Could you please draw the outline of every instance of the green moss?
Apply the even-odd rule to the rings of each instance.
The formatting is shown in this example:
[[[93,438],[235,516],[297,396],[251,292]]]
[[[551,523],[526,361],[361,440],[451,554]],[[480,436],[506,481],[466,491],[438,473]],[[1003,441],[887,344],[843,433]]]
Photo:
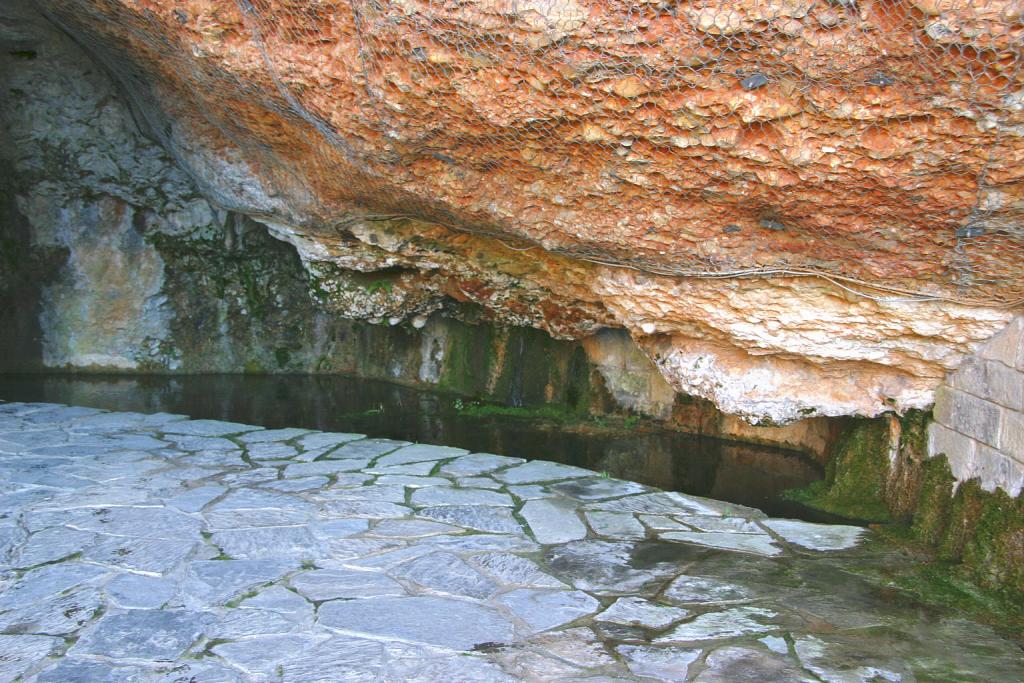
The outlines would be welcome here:
[[[578,416],[572,409],[567,406],[555,404],[546,404],[530,407],[513,407],[500,405],[474,403],[455,404],[461,415],[472,417],[505,417],[529,419],[543,419],[563,423],[578,420]]]
[[[885,498],[885,484],[888,467],[889,433],[888,426],[883,420],[856,420],[837,445],[835,455],[828,465],[824,481],[815,482],[805,487],[784,492],[783,497],[811,508],[850,519],[868,522],[886,522],[892,520]]]
[[[933,546],[939,546],[948,525],[953,499],[953,488],[955,480],[946,460],[943,456],[925,461],[921,465],[921,484],[914,511],[911,529],[914,536]]]
[[[991,492],[983,491],[976,479],[962,483],[952,495],[954,479],[944,456],[923,462],[922,483],[910,534],[933,547],[943,561],[959,563],[960,573],[982,587],[1002,593],[1024,606],[1024,497],[1010,498],[1001,488]]]
[[[888,569],[887,581],[925,604],[952,611],[994,627],[1006,636],[1020,640],[1024,637],[1024,597],[1020,593],[988,587],[979,583],[976,576],[969,566],[952,560],[926,557],[931,551],[930,546],[922,543],[909,527],[894,525],[878,529],[887,544],[903,546],[915,560],[899,566],[898,573]]]
[[[245,364],[243,369],[245,373],[252,374],[261,374],[265,372],[265,370],[260,361],[253,359],[249,359]]]
[[[486,392],[493,354],[492,327],[485,325],[469,325],[452,321],[448,329],[444,365],[438,385],[441,389],[469,395],[481,395]]]

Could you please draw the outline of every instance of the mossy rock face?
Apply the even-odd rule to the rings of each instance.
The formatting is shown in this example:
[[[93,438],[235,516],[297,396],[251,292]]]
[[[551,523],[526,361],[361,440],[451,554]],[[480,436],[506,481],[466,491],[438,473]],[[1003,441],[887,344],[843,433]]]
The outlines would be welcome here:
[[[853,520],[868,522],[888,522],[892,519],[885,497],[886,480],[889,467],[889,427],[885,420],[855,420],[849,430],[841,439],[836,448],[835,455],[828,465],[825,479],[803,488],[789,491],[784,494],[786,498],[812,508]]]
[[[913,536],[936,548],[941,559],[960,564],[961,572],[983,587],[1003,593],[1015,602],[1024,605],[1024,497],[1010,498],[1001,488],[991,492],[983,491],[976,479],[962,483],[951,496],[955,481],[943,456],[927,462],[917,509],[911,531]]]
[[[1024,497],[1010,498],[1003,490],[983,491],[977,479],[957,484],[945,457],[927,457],[927,430],[931,414],[915,410],[900,419],[899,442],[895,460],[890,462],[893,434],[887,419],[855,420],[839,443],[822,481],[785,493],[785,497],[813,509],[864,522],[899,522],[888,527],[888,535],[914,543],[920,542],[932,548],[942,572],[932,566],[932,578],[939,592],[952,591],[969,601],[979,602],[975,594],[992,593],[985,599],[1024,607]]]

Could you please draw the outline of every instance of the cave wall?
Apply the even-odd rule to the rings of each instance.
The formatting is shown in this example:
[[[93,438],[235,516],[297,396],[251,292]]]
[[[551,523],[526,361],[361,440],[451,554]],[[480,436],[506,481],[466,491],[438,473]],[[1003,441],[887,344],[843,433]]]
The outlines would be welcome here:
[[[554,403],[580,415],[622,413],[645,415],[690,432],[785,446],[824,457],[839,427],[824,419],[803,420],[786,427],[756,427],[720,411],[711,402],[678,394],[624,329],[601,329],[579,341],[555,339],[542,330],[494,321],[475,303],[450,296],[412,316],[400,283],[417,272],[390,266],[366,272],[311,262],[294,246],[295,236],[211,203],[165,150],[149,137],[147,127],[115,83],[80,47],[26,4],[13,3],[4,7],[0,33],[0,87],[10,103],[0,111],[0,160],[7,170],[0,178],[0,248],[5,265],[0,276],[3,328],[0,332],[0,371],[338,373],[439,388],[464,396],[527,407]]]
[[[737,3],[695,12],[663,4],[569,2],[571,21],[553,7],[472,1],[456,10],[433,3],[213,2],[206,0],[41,0],[38,4],[116,76],[153,135],[216,205],[257,219],[295,245],[308,272],[319,278],[323,303],[339,314],[374,321],[420,321],[452,299],[476,304],[495,323],[539,328],[558,338],[580,340],[606,327],[625,330],[675,391],[701,397],[752,422],[782,424],[813,416],[873,415],[930,406],[943,376],[1011,319],[1021,288],[1020,73],[1020,16],[1008,2],[929,8],[877,0],[837,7],[831,2]],[[355,297],[347,273],[391,270],[390,288]]]

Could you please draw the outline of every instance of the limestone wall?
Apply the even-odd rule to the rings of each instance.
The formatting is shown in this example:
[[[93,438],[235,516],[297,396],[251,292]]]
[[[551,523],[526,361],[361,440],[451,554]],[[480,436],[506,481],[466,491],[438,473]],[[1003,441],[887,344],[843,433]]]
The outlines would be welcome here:
[[[945,455],[958,482],[977,477],[983,489],[990,491],[1000,488],[1016,497],[1024,486],[1024,314],[1017,317],[1000,333],[963,362],[958,370],[950,374],[937,393],[933,423],[929,429],[929,456]]]

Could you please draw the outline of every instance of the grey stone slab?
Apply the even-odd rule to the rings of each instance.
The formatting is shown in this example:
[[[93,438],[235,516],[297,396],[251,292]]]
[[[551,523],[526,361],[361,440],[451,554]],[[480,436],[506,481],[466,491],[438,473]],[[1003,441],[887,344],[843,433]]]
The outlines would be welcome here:
[[[677,621],[684,619],[691,614],[688,610],[652,602],[644,598],[636,597],[623,597],[618,599],[606,609],[594,618],[599,621],[628,625],[639,626],[652,629],[662,629]]]
[[[262,427],[237,423],[203,419],[197,420],[184,420],[171,422],[164,426],[163,431],[167,434],[181,434],[201,436],[223,436],[255,431],[264,429]]]
[[[596,612],[600,606],[597,600],[581,591],[551,590],[522,588],[511,591],[500,596],[498,601],[508,609],[534,632],[546,630],[560,626]]]
[[[615,649],[622,657],[630,671],[637,676],[649,677],[661,681],[674,681],[683,682],[688,680],[689,667],[701,656],[701,649],[687,649],[675,647],[658,647],[627,645],[621,645]]]
[[[249,444],[247,447],[247,453],[250,459],[261,462],[270,462],[286,460],[293,458],[299,454],[299,450],[295,447],[285,444],[270,442],[272,443],[261,443]]]
[[[286,662],[306,656],[327,639],[324,635],[302,634],[290,634],[255,636],[243,640],[215,645],[211,650],[216,655],[243,672],[253,681],[279,680],[279,672]]]
[[[299,438],[296,442],[306,451],[332,447],[349,442],[364,439],[366,435],[349,433],[315,432]]]
[[[260,612],[267,611],[277,612],[294,621],[305,622],[312,619],[313,613],[313,605],[297,593],[279,585],[272,585],[243,600],[239,604],[239,609],[252,609]]]
[[[630,496],[622,498],[588,504],[588,509],[601,510],[615,512],[627,512],[657,515],[699,515],[714,516],[722,514],[715,507],[699,499],[676,493],[664,492],[653,493]]]
[[[26,568],[62,559],[79,552],[93,543],[98,537],[96,533],[76,530],[66,527],[52,527],[44,529],[33,534],[12,554],[11,565],[18,568]]]
[[[548,488],[561,494],[579,500],[592,501],[650,492],[654,490],[650,487],[633,482],[603,477],[592,477],[576,479],[550,484]]]
[[[135,665],[127,665],[102,662],[85,659],[64,657],[54,665],[44,670],[34,679],[34,683],[121,683],[145,680],[149,672],[147,668]]]
[[[497,490],[503,488],[504,484],[488,477],[484,476],[478,476],[474,477],[465,477],[457,479],[456,483],[459,487],[466,488],[471,488]],[[442,485],[440,482],[436,485]]]
[[[423,444],[413,444],[398,449],[379,458],[375,464],[378,467],[385,467],[425,461],[436,461],[455,458],[469,453],[464,449]]]
[[[632,543],[586,540],[557,545],[549,548],[545,554],[545,559],[555,576],[570,582],[578,588],[602,594],[617,595],[642,592],[647,585],[662,577],[653,571],[638,569],[633,566],[632,553],[635,547]]]
[[[207,522],[207,528],[212,531],[280,526],[292,526],[308,524],[316,518],[316,514],[306,509],[294,510],[272,509],[251,509],[207,510],[203,514]]]
[[[514,502],[508,494],[485,489],[461,488],[438,486],[414,490],[411,501],[414,506],[469,505],[499,506],[514,507]]]
[[[330,481],[326,476],[311,476],[294,479],[286,479],[274,481],[263,484],[263,488],[289,493],[307,491],[318,490],[328,485]]]
[[[315,522],[309,526],[311,533],[319,539],[324,540],[342,538],[348,537],[366,531],[369,527],[369,520],[356,518],[341,518]]]
[[[595,473],[591,470],[545,461],[537,460],[509,468],[494,474],[495,478],[508,484],[527,484],[577,478],[593,477]]]
[[[419,509],[416,515],[471,529],[495,533],[506,533],[515,534],[522,533],[522,526],[515,518],[509,509],[490,506],[439,506]]]
[[[198,512],[211,502],[225,493],[229,489],[219,485],[208,485],[188,489],[164,500],[166,505],[188,513]]]
[[[442,477],[409,475],[401,474],[395,474],[393,475],[382,475],[377,478],[375,483],[384,486],[400,486],[412,488],[419,488],[437,486],[446,486],[450,485],[451,481]]]
[[[310,476],[321,475],[327,476],[344,472],[356,472],[366,467],[370,463],[369,459],[348,458],[336,460],[320,460],[290,464],[284,468],[283,474],[284,478],[301,478]]]
[[[271,442],[281,442],[290,441],[298,437],[307,435],[312,436],[316,434],[307,429],[291,428],[284,428],[282,429],[264,429],[257,431],[248,432],[237,437],[238,441],[248,444],[261,444]]]
[[[182,590],[187,604],[203,606],[221,604],[248,590],[277,580],[299,568],[299,563],[293,560],[271,559],[273,560],[206,560],[194,561],[190,565],[182,586]]]
[[[28,533],[20,527],[11,524],[0,526],[0,567],[12,562],[11,558],[16,549],[28,539]]]
[[[895,681],[914,680],[905,666],[909,663],[896,652],[892,652],[891,645],[870,638],[837,640],[829,636],[802,635],[794,639],[794,650],[802,665],[821,680],[830,683],[874,683],[878,681]],[[994,672],[988,671],[989,677]],[[944,674],[952,673],[947,670]]]
[[[426,461],[399,465],[385,466],[377,466],[366,469],[367,472],[380,475],[389,476],[407,475],[412,476],[427,476],[432,474],[436,466],[435,461]]]
[[[763,524],[787,541],[808,549],[820,551],[828,551],[843,550],[855,547],[866,532],[864,528],[852,526],[817,524],[793,520],[765,520]]]
[[[109,573],[108,569],[76,562],[66,562],[59,564],[45,566],[26,572],[17,582],[0,592],[0,610],[14,609],[34,604],[52,597],[69,589],[94,580]]]
[[[207,658],[201,661],[180,661],[162,666],[157,666],[146,680],[146,683],[253,683],[250,678],[220,663]],[[123,679],[117,679],[117,683],[123,683]]]
[[[813,683],[818,679],[803,671],[795,664],[787,659],[763,650],[744,647],[728,647],[715,650],[706,658],[704,670],[694,679],[695,683]]]
[[[0,612],[0,631],[7,633],[25,633],[39,635],[64,635],[73,633],[90,622],[103,604],[99,590],[89,585],[38,603],[27,604],[12,610]]]
[[[486,659],[484,655],[464,655],[453,657],[442,651],[401,644],[390,644],[386,646],[386,667],[380,680],[389,683],[430,683],[447,682],[470,683],[516,683],[517,679],[502,671],[499,665]]]
[[[442,474],[461,476],[471,476],[493,471],[502,468],[521,464],[527,461],[523,459],[485,453],[476,453],[457,458],[441,467]]]
[[[372,459],[391,452],[403,447],[411,445],[410,442],[395,440],[374,438],[348,442],[328,453],[327,458],[345,458]]]
[[[126,609],[159,609],[171,601],[177,590],[177,584],[171,579],[126,573],[120,574],[109,581],[104,587],[104,591],[110,603],[114,606]]]
[[[681,604],[700,603],[731,603],[748,601],[754,597],[753,593],[746,587],[710,577],[684,575],[676,578],[667,586],[663,595],[665,599]]]
[[[565,584],[544,571],[533,561],[508,552],[487,552],[472,556],[467,560],[470,564],[505,585],[538,588],[567,588]]]
[[[411,515],[412,511],[409,507],[385,501],[354,499],[356,500],[342,500],[325,503],[322,509],[322,515],[328,517],[354,517],[377,518],[398,518]]]
[[[328,550],[327,559],[317,561],[320,566],[334,566],[345,565],[358,558],[365,558],[378,553],[382,553],[406,546],[403,541],[391,539],[373,538],[341,538],[325,542]]]
[[[586,518],[591,528],[598,535],[616,539],[640,539],[646,537],[646,530],[633,514],[629,513],[598,511],[587,511]]]
[[[679,518],[690,526],[700,531],[709,532],[752,534],[765,534],[766,532],[755,521],[737,517],[723,517],[700,515],[692,515]]]
[[[372,596],[391,596],[402,595],[406,592],[400,584],[387,576],[375,572],[339,569],[325,569],[301,572],[290,579],[290,583],[293,588],[308,599],[317,602],[342,598],[364,598]]]
[[[394,503],[404,503],[407,496],[406,487],[402,485],[383,485],[379,483],[372,485],[337,489],[333,488],[314,497],[319,501],[342,501],[353,500],[382,501]]]
[[[265,526],[280,526],[292,524],[303,524],[312,520],[318,511],[317,506],[296,496],[282,493],[249,489],[234,490],[203,513],[210,529],[226,529]]]
[[[320,542],[316,539],[307,526],[284,526],[226,530],[213,533],[210,542],[219,547],[224,554],[234,559],[261,559],[292,558],[300,560],[311,560],[321,556],[323,552]]]
[[[388,570],[391,575],[406,581],[411,581],[432,591],[452,595],[483,599],[495,593],[499,587],[495,582],[469,565],[454,553],[438,551],[396,565]]]
[[[385,570],[398,564],[437,551],[436,547],[426,544],[416,544],[418,545],[398,546],[369,556],[348,560],[343,564],[347,567],[366,569],[378,569]]]
[[[186,560],[196,547],[196,541],[187,541],[160,539],[145,539],[125,537],[101,537],[103,539],[85,549],[82,555],[83,560],[128,570],[164,574],[169,572]]]
[[[308,630],[312,623],[312,612],[308,613],[309,622],[305,624],[289,618],[278,612],[269,610],[228,608],[206,627],[204,635],[209,640],[234,640],[259,636],[294,633]]]
[[[573,681],[579,681],[586,676],[586,671],[577,666],[540,652],[518,648],[495,652],[492,657],[499,662],[503,670],[509,672],[517,680],[529,680],[538,672],[543,672],[543,677],[539,680],[563,683],[569,683]],[[599,683],[596,681],[588,681],[588,683]]]
[[[91,655],[120,660],[173,661],[179,657],[200,637],[211,620],[209,615],[183,611],[159,610],[133,610],[123,613],[106,615],[71,648],[71,652],[77,655]]]
[[[170,540],[199,540],[203,527],[202,522],[198,519],[176,510],[159,507],[115,507],[93,509],[87,514],[76,516],[69,525],[82,530],[97,532],[109,535]]]
[[[593,630],[586,627],[574,627],[539,633],[531,636],[523,641],[524,645],[583,668],[592,670],[597,669],[609,672],[613,671],[625,673],[606,649]]]
[[[207,437],[187,435],[172,435],[166,437],[167,441],[174,444],[177,448],[183,451],[194,452],[208,451],[241,453],[239,445],[232,440],[218,437]]]
[[[775,545],[770,537],[747,534],[742,534],[727,532],[664,532],[659,535],[662,539],[695,544],[726,550],[755,554],[765,556],[775,556],[781,554],[782,549]]]
[[[434,545],[461,554],[480,552],[497,552],[501,551],[516,552],[536,552],[540,550],[540,546],[526,536],[509,534],[505,535],[481,533],[453,536],[437,536],[421,539],[418,544]]]
[[[459,533],[463,530],[456,526],[435,521],[420,519],[392,519],[379,522],[371,531],[370,535],[391,538],[413,538],[431,536],[441,534]]]
[[[542,544],[558,544],[585,538],[587,534],[587,529],[578,516],[575,505],[570,502],[554,499],[544,499],[525,502],[520,511],[520,515],[525,519],[537,541]]]
[[[297,657],[291,657],[281,665],[281,677],[283,681],[315,681],[319,683],[342,683],[371,682],[379,682],[384,660],[383,654],[384,645],[377,641],[340,636],[318,644],[315,648]],[[439,681],[456,679],[436,679]]]
[[[180,463],[195,467],[202,467],[241,470],[247,469],[250,465],[244,460],[242,450],[230,450],[219,451],[207,450],[188,456],[184,456],[179,459]]]
[[[62,639],[52,637],[35,635],[0,635],[0,680],[14,681],[35,667],[62,644]]]
[[[655,641],[659,643],[668,642],[697,642],[752,635],[757,635],[775,630],[778,628],[770,623],[776,614],[766,609],[748,606],[740,606],[717,612],[710,612],[702,614],[690,621],[679,625]]]
[[[318,623],[325,627],[377,639],[413,642],[466,651],[487,643],[508,643],[514,639],[513,625],[495,610],[460,600],[438,597],[379,597],[359,600],[330,602],[321,606],[318,616]]]
[[[545,498],[560,497],[559,494],[549,491],[543,485],[521,485],[519,486],[508,486],[506,489],[509,493],[518,498],[525,501],[530,500],[535,500]]]
[[[765,645],[770,650],[778,654],[787,654],[789,651],[789,646],[785,638],[778,636],[773,636],[769,635],[758,639],[758,641]]]

